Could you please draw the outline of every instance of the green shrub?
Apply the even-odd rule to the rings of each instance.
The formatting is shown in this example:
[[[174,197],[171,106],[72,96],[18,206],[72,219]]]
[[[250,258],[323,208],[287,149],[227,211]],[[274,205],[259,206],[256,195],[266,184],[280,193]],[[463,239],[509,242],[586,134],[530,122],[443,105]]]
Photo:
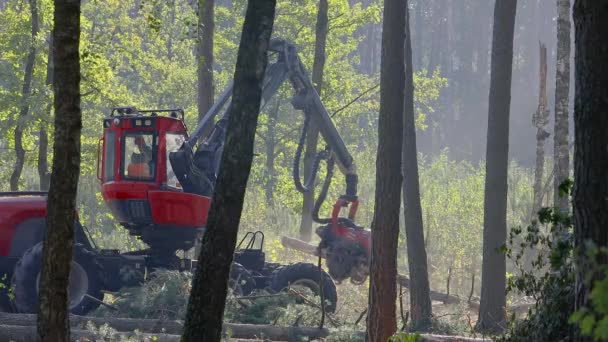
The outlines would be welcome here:
[[[573,253],[574,242],[571,217],[562,213],[558,209],[544,208],[538,214],[538,220],[529,225],[524,236],[522,229],[516,228],[511,230],[509,241],[509,247],[505,248],[508,257],[512,259],[519,268],[519,273],[509,278],[508,291],[523,294],[535,298],[536,302],[533,308],[529,311],[528,317],[522,320],[513,320],[507,333],[498,340],[503,341],[556,341],[567,340],[576,332],[574,327],[569,324],[569,318],[574,309],[574,278]],[[524,255],[528,250],[535,250],[536,256],[529,267],[524,267],[525,260]],[[570,183],[566,183],[564,192],[569,193]]]

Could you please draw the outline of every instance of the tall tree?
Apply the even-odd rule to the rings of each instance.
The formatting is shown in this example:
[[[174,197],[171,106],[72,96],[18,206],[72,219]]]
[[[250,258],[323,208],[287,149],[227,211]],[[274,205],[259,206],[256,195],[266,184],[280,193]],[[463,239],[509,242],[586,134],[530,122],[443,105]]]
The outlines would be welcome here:
[[[506,224],[507,202],[507,184],[509,141],[509,117],[510,111],[514,29],[516,12],[517,0],[496,0],[494,11],[494,20],[491,65],[486,156],[486,176],[485,183],[484,206],[483,255],[481,295],[479,317],[476,328],[483,331],[500,331],[506,320],[506,262],[505,255],[499,250],[506,242],[507,228]]]
[[[80,101],[80,69],[79,48],[80,26],[80,1],[76,0],[54,0],[53,57],[55,63],[53,77],[55,120],[53,164],[48,197],[46,235],[43,246],[43,256],[40,283],[38,318],[38,338],[43,341],[69,341],[68,300],[67,288],[69,280],[74,234],[73,228],[77,189],[80,170],[80,140],[82,124]]]
[[[608,106],[608,68],[606,64],[608,57],[608,43],[605,38],[608,33],[608,6],[605,1],[587,0],[576,0],[573,10],[575,27],[575,96],[574,118],[575,137],[573,211],[575,243],[578,254],[576,259],[576,309],[579,310],[589,305],[590,296],[594,281],[606,276],[592,266],[593,261],[605,266],[608,262],[608,255],[604,252],[597,255],[597,260],[589,260],[586,253],[591,244],[601,250],[608,247],[608,201],[606,197],[608,193],[608,120],[606,113]]]
[[[245,194],[246,187],[252,164],[255,133],[260,109],[262,85],[268,58],[267,53],[273,26],[276,0],[253,0],[248,2],[237,59],[234,77],[234,88],[225,145],[206,231],[203,237],[201,251],[189,301],[182,341],[221,341],[222,323],[229,276]]]
[[[214,39],[214,0],[198,0],[198,37],[197,52],[198,94],[198,118],[200,120],[213,104],[214,94],[213,71],[214,53],[213,55]],[[211,124],[209,127],[213,127]]]
[[[323,74],[325,63],[326,45],[328,29],[328,0],[319,0],[315,34],[315,45],[312,75],[312,81],[318,94],[321,94],[323,82]],[[310,241],[312,234],[312,212],[314,204],[314,186],[311,189],[303,194],[303,203],[301,216],[300,234],[300,238],[305,241]],[[317,151],[319,130],[313,121],[309,126],[307,134],[306,150],[304,160],[304,178],[307,179],[312,176],[311,172],[313,161]]]
[[[570,169],[569,154],[569,144],[568,140],[569,134],[569,108],[570,74],[571,27],[570,20],[570,0],[558,0],[557,3],[558,16],[557,21],[557,52],[555,100],[554,141],[554,165],[555,169],[554,184],[554,206],[565,212],[569,211],[569,205],[567,196],[559,196],[559,185],[568,178]]]
[[[541,43],[539,49],[540,49],[539,92],[539,100],[537,109],[532,116],[532,122],[537,129],[536,138],[536,154],[535,173],[533,189],[533,205],[531,215],[532,218],[536,216],[542,205],[543,193],[544,195],[543,186],[544,167],[545,157],[545,140],[549,137],[549,133],[545,129],[549,119],[549,111],[547,107],[547,89],[546,85],[547,77],[547,53],[546,46]]]
[[[403,176],[403,194],[406,238],[407,244],[408,262],[410,273],[410,312],[413,326],[423,326],[430,323],[432,312],[430,296],[430,290],[427,267],[427,257],[424,238],[422,212],[420,198],[416,139],[414,101],[413,68],[409,14],[409,9],[405,9],[408,11],[406,27],[405,50],[405,99],[402,160]]]
[[[17,191],[19,188],[19,183],[25,160],[25,151],[23,147],[23,133],[27,122],[27,118],[30,108],[31,85],[34,71],[34,67],[36,55],[36,37],[39,31],[39,27],[40,23],[37,4],[35,0],[28,0],[31,13],[31,38],[29,50],[26,60],[19,116],[16,126],[14,135],[15,147],[15,155],[16,159],[14,168],[10,178],[10,187],[11,191]]]
[[[397,249],[399,233],[399,221],[402,177],[401,168],[401,159],[403,144],[403,124],[405,80],[405,32],[407,0],[384,0],[382,40],[382,54],[380,78],[380,109],[378,125],[378,146],[376,166],[376,184],[374,214],[371,228],[373,233],[370,272],[369,309],[367,320],[367,340],[373,342],[386,341],[396,330],[395,304],[396,299]]]

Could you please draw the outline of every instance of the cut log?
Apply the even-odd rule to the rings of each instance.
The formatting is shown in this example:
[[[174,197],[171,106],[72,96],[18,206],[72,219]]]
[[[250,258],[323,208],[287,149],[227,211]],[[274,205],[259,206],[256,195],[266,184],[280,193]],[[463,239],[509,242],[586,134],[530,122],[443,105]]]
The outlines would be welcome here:
[[[319,257],[317,247],[304,241],[285,236],[281,240],[282,246],[289,248],[311,255]],[[431,290],[430,295],[432,300],[442,302],[446,304],[458,304],[467,300],[465,300],[453,295],[449,295],[438,291]],[[407,276],[399,274],[398,279],[399,284],[408,289],[410,285],[410,281]],[[475,310],[479,310],[479,303],[473,302],[468,302],[469,307]]]
[[[180,335],[183,329],[183,322],[179,321],[148,319],[117,318],[113,317],[94,317],[70,315],[70,325],[72,329],[82,329],[86,328],[88,321],[96,326],[107,324],[115,330],[122,332],[127,332],[137,330],[148,333],[156,334],[158,333],[173,334]],[[17,326],[35,326],[37,318],[35,314],[18,314],[0,313],[0,325]]]
[[[106,324],[116,331],[114,338],[134,338],[138,340],[165,342],[176,342],[180,340],[182,321],[104,317],[98,317],[70,316],[72,341],[98,340],[100,336],[94,331],[85,330],[88,321],[97,326]],[[290,341],[299,336],[305,336],[311,339],[318,339],[326,337],[330,334],[330,330],[308,327],[285,327],[266,325],[259,325],[224,323],[224,332],[236,342],[277,341]],[[36,342],[36,315],[28,314],[16,314],[0,313],[0,341],[29,342]],[[451,336],[423,334],[419,340],[423,342],[449,342],[453,341],[470,342],[490,341],[491,340]],[[364,336],[364,332],[358,332],[359,335]]]
[[[85,328],[88,322],[98,326],[106,324],[118,332],[132,332],[136,330],[149,334],[170,335],[180,335],[183,329],[183,321],[177,321],[146,319],[121,318],[109,317],[91,317],[70,315],[70,324],[72,329],[81,330]],[[321,329],[309,327],[286,327],[267,325],[237,324],[233,323],[224,323],[224,331],[227,336],[238,339],[251,339],[262,338],[274,341],[285,341],[289,340],[295,336],[306,336],[312,338],[320,338],[327,337],[330,332],[326,329]],[[36,326],[36,315],[30,314],[16,314],[0,313],[0,327],[4,326],[8,326],[12,327],[17,326]],[[11,339],[3,339],[3,335],[0,332],[0,341],[8,341]]]
[[[37,342],[37,333],[35,325],[24,326],[0,325],[0,341],[27,342]],[[115,334],[106,337],[117,340],[129,338],[135,338],[144,341],[171,342],[180,342],[180,335],[158,334],[153,334],[130,332],[118,332]],[[98,334],[94,331],[77,329],[71,329],[70,333],[71,337],[71,341],[95,341],[100,339],[103,335]]]

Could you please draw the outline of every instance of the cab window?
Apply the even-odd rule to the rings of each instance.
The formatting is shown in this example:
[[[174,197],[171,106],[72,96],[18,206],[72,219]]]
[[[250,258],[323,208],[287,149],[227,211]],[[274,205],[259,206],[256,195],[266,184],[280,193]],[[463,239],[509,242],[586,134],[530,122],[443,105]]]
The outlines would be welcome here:
[[[123,155],[123,177],[134,179],[144,179],[149,180],[154,178],[155,172],[155,160],[153,152],[154,135],[150,133],[137,133],[135,134],[128,134],[124,136]]]
[[[110,181],[114,180],[115,151],[115,133],[111,131],[106,131],[104,139],[104,155],[103,159],[104,163],[103,168],[104,166],[104,182]]]
[[[185,137],[183,134],[171,133],[166,133],[166,155],[167,177],[167,185],[174,187],[181,188],[181,185],[178,180],[173,170],[169,157],[170,153],[178,150],[185,141]]]

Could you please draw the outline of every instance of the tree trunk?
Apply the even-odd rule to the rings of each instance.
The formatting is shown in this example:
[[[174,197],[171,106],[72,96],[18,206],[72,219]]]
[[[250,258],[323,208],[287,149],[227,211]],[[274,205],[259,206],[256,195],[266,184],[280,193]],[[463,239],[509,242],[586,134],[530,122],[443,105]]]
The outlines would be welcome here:
[[[555,170],[554,183],[554,206],[559,208],[563,212],[569,212],[569,207],[568,196],[560,196],[559,185],[569,177],[570,166],[569,155],[569,103],[570,81],[570,60],[571,38],[570,33],[571,29],[570,18],[570,0],[557,0],[557,7],[558,14],[557,23],[557,49],[555,103],[554,142],[554,166]]]
[[[11,191],[15,191],[19,190],[19,183],[25,160],[25,151],[23,147],[23,134],[27,120],[28,113],[30,108],[29,104],[31,93],[31,85],[33,76],[36,53],[35,41],[39,30],[39,18],[36,0],[29,0],[29,4],[31,12],[31,39],[29,51],[27,56],[24,74],[24,78],[20,108],[19,118],[16,125],[14,137],[15,147],[15,166],[10,178],[10,187]]]
[[[275,107],[268,114],[267,135],[265,140],[266,154],[266,175],[265,196],[267,205],[270,206],[274,204],[274,195],[276,184],[276,169],[275,165],[276,153],[275,151],[277,143],[276,132],[276,127],[281,100],[277,97],[275,101]]]
[[[376,166],[376,182],[374,216],[371,229],[373,233],[370,271],[369,310],[367,318],[367,340],[371,342],[380,341],[385,342],[396,330],[396,287],[397,265],[397,245],[399,234],[399,220],[401,196],[400,190],[402,182],[401,159],[403,144],[403,122],[405,82],[406,84],[404,49],[406,35],[405,31],[407,0],[385,0],[384,4],[382,40],[382,55],[380,81],[380,109],[378,125],[378,146]]]
[[[48,170],[48,137],[47,128],[52,112],[52,102],[49,101],[45,113],[47,116],[42,118],[40,125],[39,134],[38,162],[37,166],[39,177],[39,189],[46,192],[49,188],[50,182],[50,174]],[[51,35],[49,41],[49,45],[47,69],[46,82],[47,85],[52,85],[53,75],[53,40]]]
[[[427,265],[427,257],[424,240],[422,213],[420,198],[417,154],[415,120],[413,73],[409,13],[407,17],[405,45],[405,99],[402,160],[403,174],[403,194],[406,238],[407,244],[407,251],[411,282],[410,291],[410,315],[413,325],[421,327],[430,323],[432,313]]]
[[[535,175],[533,189],[533,205],[530,219],[534,219],[542,206],[542,201],[544,192],[543,185],[545,150],[544,151],[545,140],[549,137],[549,133],[545,130],[549,117],[549,111],[547,107],[547,90],[546,86],[547,80],[547,51],[545,45],[541,43],[540,46],[539,93],[539,100],[537,109],[532,118],[532,122],[537,129],[536,138],[536,152]]]
[[[605,38],[608,34],[608,7],[605,2],[593,0],[576,0],[574,6],[575,40],[575,103],[574,116],[575,138],[573,209],[575,240],[578,254],[576,271],[576,310],[589,306],[590,296],[593,282],[606,275],[601,273],[596,266],[608,264],[608,255],[600,250],[608,246],[608,201],[606,197],[608,193],[608,152],[608,117],[605,112],[608,107],[608,69],[606,65],[608,58],[608,43]],[[590,242],[600,251],[596,260],[589,260],[586,253]]]
[[[517,0],[497,0],[495,5],[492,49],[486,157],[486,172],[484,204],[483,259],[480,310],[477,325],[477,329],[484,331],[500,331],[505,327],[506,315],[506,262],[505,255],[500,249],[506,242],[507,229],[506,224],[509,120],[511,93],[512,63],[513,57],[513,39]]]
[[[262,85],[268,58],[267,53],[273,25],[276,0],[258,0],[248,2],[238,54],[234,78],[234,90],[232,100],[232,109],[229,115],[225,147],[223,153],[215,192],[209,214],[207,229],[202,241],[202,250],[200,254],[187,311],[183,341],[220,341],[229,274],[236,242],[247,182],[250,173],[253,157],[254,140],[261,102]]]
[[[312,77],[312,81],[318,94],[321,95],[323,80],[323,75],[325,62],[326,44],[328,28],[328,4],[327,0],[319,0],[319,5],[317,15],[314,59],[313,64]],[[314,186],[307,192],[303,193],[303,203],[301,215],[300,238],[305,241],[310,241],[312,237],[312,213],[314,205]],[[309,126],[307,134],[306,149],[304,160],[304,178],[308,180],[311,176],[312,166],[317,150],[319,131],[315,123],[311,122]]]
[[[74,232],[73,228],[77,189],[80,170],[80,139],[82,124],[80,101],[80,71],[79,48],[80,24],[80,1],[66,0],[58,0],[54,1],[53,58],[55,62],[53,74],[55,121],[53,164],[48,199],[46,236],[44,241],[39,300],[38,335],[42,341],[69,341],[69,327],[67,303],[67,288],[71,263]]]
[[[198,115],[199,121],[206,114],[213,104],[214,95],[213,72],[213,68],[214,56],[213,52],[214,42],[214,0],[198,0],[198,41],[197,48],[198,66],[197,70],[198,76]],[[208,130],[214,126],[210,123]]]

